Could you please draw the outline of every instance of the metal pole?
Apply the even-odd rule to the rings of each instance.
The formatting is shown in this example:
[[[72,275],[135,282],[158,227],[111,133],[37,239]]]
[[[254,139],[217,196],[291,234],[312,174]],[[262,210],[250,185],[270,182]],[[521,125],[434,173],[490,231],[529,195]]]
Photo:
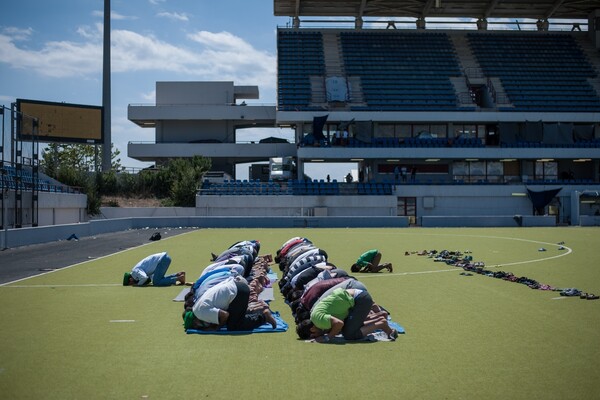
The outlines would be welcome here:
[[[1,251],[7,248],[8,221],[7,220],[8,182],[8,178],[5,169],[5,155],[4,157],[5,149],[5,108],[3,105],[1,109],[2,117],[2,139],[0,146],[2,146],[2,175],[3,183],[2,187],[3,189],[1,194],[2,198],[2,225],[4,232],[2,238]]]
[[[102,168],[103,171],[110,171],[111,167],[111,146],[112,142],[111,137],[111,72],[110,29],[110,0],[104,0],[104,16],[103,39],[103,85],[102,98],[104,118],[103,119],[103,139]]]

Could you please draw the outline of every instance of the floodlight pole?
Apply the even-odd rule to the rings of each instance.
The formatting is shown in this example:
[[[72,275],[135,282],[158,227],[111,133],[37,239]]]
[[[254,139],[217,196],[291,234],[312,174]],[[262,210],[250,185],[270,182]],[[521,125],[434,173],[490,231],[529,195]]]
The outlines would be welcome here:
[[[110,0],[104,0],[104,15],[103,38],[103,88],[102,92],[103,114],[103,138],[102,171],[110,171],[111,167],[111,159],[112,151],[111,146],[112,142],[111,137],[111,74],[110,29]]]
[[[7,217],[8,186],[8,178],[6,172],[5,159],[4,155],[5,149],[5,107],[1,105],[0,110],[2,118],[1,138],[2,142],[0,143],[2,155],[2,178],[3,180],[2,191],[0,194],[2,197],[2,225],[4,232],[2,236],[2,245],[0,246],[0,250],[5,250],[7,247],[8,224]]]

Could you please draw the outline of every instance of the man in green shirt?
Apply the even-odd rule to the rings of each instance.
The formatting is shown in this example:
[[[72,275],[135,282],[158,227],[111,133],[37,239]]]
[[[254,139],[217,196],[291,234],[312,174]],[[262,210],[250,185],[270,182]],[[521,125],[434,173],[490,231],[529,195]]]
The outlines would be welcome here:
[[[356,273],[359,272],[378,272],[386,268],[389,272],[393,272],[393,268],[391,263],[379,264],[383,255],[376,249],[371,249],[362,254],[357,260],[351,267],[351,271]]]
[[[373,311],[374,303],[365,286],[361,282],[351,279],[338,284],[331,291],[326,292],[313,307],[310,314],[310,335],[320,342],[326,342],[341,333],[346,340],[358,340],[375,331],[382,328],[391,339],[397,338],[397,332],[388,325],[387,314],[384,310]]]

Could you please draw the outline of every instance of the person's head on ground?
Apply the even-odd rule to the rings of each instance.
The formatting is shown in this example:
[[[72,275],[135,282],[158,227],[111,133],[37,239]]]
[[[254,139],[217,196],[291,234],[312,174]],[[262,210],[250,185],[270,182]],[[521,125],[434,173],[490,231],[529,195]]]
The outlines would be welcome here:
[[[312,333],[312,329],[314,325],[310,319],[304,319],[297,324],[296,328],[296,332],[299,338],[303,340],[307,340],[311,338]]]
[[[129,272],[125,272],[123,276],[123,286],[127,286],[136,283],[136,281],[134,280]]]
[[[305,320],[310,320],[310,310],[307,310],[304,306],[300,304],[296,309],[295,316],[295,321],[297,324]]]
[[[138,285],[139,283],[140,282],[132,277],[130,272],[125,272],[123,278],[123,286],[129,286]],[[151,281],[150,277],[141,285],[149,285]]]
[[[361,267],[361,266],[356,263],[354,263],[351,267],[351,271],[355,273],[360,271]]]
[[[184,311],[182,315],[183,321],[184,329],[205,330],[209,329],[212,325],[201,320],[196,317],[192,310],[189,309]]]

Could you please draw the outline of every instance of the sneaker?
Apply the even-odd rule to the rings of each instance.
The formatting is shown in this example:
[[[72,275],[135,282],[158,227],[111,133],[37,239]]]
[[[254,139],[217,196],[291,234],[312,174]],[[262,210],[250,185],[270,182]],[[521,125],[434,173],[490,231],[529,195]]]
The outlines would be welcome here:
[[[564,289],[561,293],[560,291],[560,295],[569,297],[574,296],[579,296],[581,295],[581,291],[575,288],[567,288],[569,289]]]

